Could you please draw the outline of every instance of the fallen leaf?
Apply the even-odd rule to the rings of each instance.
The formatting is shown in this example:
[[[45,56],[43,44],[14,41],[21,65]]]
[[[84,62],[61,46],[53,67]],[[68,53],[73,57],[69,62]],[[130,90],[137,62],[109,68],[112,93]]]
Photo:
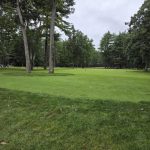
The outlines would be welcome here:
[[[6,145],[7,143],[4,141],[0,141],[1,146],[2,145]]]

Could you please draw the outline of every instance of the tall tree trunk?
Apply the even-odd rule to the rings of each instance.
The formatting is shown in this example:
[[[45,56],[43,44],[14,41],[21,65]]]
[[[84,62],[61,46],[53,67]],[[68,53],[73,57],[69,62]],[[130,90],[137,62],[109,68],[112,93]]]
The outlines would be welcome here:
[[[56,5],[55,0],[52,0],[52,10],[51,14],[52,12],[51,17],[50,32],[50,41],[49,56],[49,74],[54,73],[54,55],[53,57],[54,53],[54,33],[55,25],[56,11]]]
[[[29,52],[30,56],[30,60],[31,70],[33,70],[34,66],[34,53],[33,49],[30,49]]]
[[[147,60],[145,66],[144,70],[147,72],[148,70],[148,62]]]
[[[46,29],[46,33],[45,37],[46,35],[45,40],[45,44],[44,57],[44,68],[46,71],[47,67],[47,62],[48,48],[48,29]]]
[[[25,52],[26,66],[26,70],[29,74],[31,71],[31,66],[29,53],[28,40],[27,39],[26,26],[23,20],[23,19],[20,8],[19,4],[19,0],[17,0],[17,9],[16,7],[17,11],[21,25],[21,29],[22,31],[24,44]]]

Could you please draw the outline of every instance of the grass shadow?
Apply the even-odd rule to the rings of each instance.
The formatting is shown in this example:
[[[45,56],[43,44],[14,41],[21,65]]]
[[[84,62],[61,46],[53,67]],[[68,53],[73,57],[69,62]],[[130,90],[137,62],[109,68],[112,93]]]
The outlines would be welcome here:
[[[130,69],[132,70],[127,70],[126,72],[139,73],[146,74],[150,74],[150,71],[147,71],[147,72],[143,70],[139,70],[135,69],[136,70]]]
[[[150,149],[150,102],[141,102],[137,103],[127,102],[121,102],[109,100],[102,100],[80,99],[71,99],[63,97],[57,97],[51,96],[44,94],[35,94],[28,92],[23,92],[12,90],[4,89],[0,89],[0,128],[1,130],[0,139],[9,143],[2,147],[4,149],[30,149],[31,147],[38,150],[43,149],[59,149],[60,146],[62,150],[63,149],[94,149],[98,149],[103,150],[110,149],[114,150],[119,149],[124,150],[133,148],[133,150],[138,149],[146,150]]]
[[[60,73],[48,74],[48,70],[38,69],[33,70],[32,73],[26,73],[25,69],[23,68],[1,68],[0,70],[0,74],[6,76],[23,76],[34,77],[38,76],[36,77],[40,76],[39,77],[45,76],[43,77],[48,76],[72,76],[76,74],[66,73]]]
[[[59,73],[49,74],[45,72],[33,72],[30,74],[26,73],[23,71],[16,72],[12,72],[8,71],[10,72],[1,72],[2,75],[7,76],[20,76],[35,77],[46,77],[50,76],[48,77],[53,76],[57,76],[55,77],[59,76],[57,77],[62,76],[72,76],[76,74],[64,73]]]

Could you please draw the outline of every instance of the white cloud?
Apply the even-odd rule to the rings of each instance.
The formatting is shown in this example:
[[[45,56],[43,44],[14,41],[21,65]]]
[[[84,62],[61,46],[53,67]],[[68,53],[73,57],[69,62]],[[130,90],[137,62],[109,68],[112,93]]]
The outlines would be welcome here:
[[[95,46],[98,47],[100,40],[104,33],[106,33],[108,30],[112,32],[117,33],[123,31],[124,31],[129,27],[125,26],[125,22],[129,22],[132,15],[137,12],[140,7],[144,1],[145,0],[91,0],[75,0],[76,3],[75,8],[75,13],[70,16],[69,21],[70,22],[75,26],[75,28],[80,30],[90,38],[92,38],[94,41]]]

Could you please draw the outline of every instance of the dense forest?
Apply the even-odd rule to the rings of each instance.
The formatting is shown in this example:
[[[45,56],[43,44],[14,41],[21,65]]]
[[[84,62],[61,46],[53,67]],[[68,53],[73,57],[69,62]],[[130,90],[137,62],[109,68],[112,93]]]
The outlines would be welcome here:
[[[53,0],[51,1],[47,0],[43,1],[39,0],[1,0],[0,3],[0,67],[15,66],[26,66],[26,71],[30,73],[34,66],[41,66],[45,69],[49,68],[49,73],[54,73],[54,66],[67,67],[95,67],[118,68],[137,68],[148,70],[150,63],[150,15],[150,0],[145,0],[144,3],[136,14],[132,16],[130,22],[125,24],[128,25],[128,31],[117,34],[113,33],[110,31],[107,32],[100,41],[99,48],[98,50],[94,47],[92,39],[90,39],[80,31],[75,29],[73,25],[66,21],[70,14],[74,12],[74,7],[75,3],[74,0]],[[58,28],[62,31],[68,36],[68,40],[62,40],[60,33],[56,32],[55,28]]]

